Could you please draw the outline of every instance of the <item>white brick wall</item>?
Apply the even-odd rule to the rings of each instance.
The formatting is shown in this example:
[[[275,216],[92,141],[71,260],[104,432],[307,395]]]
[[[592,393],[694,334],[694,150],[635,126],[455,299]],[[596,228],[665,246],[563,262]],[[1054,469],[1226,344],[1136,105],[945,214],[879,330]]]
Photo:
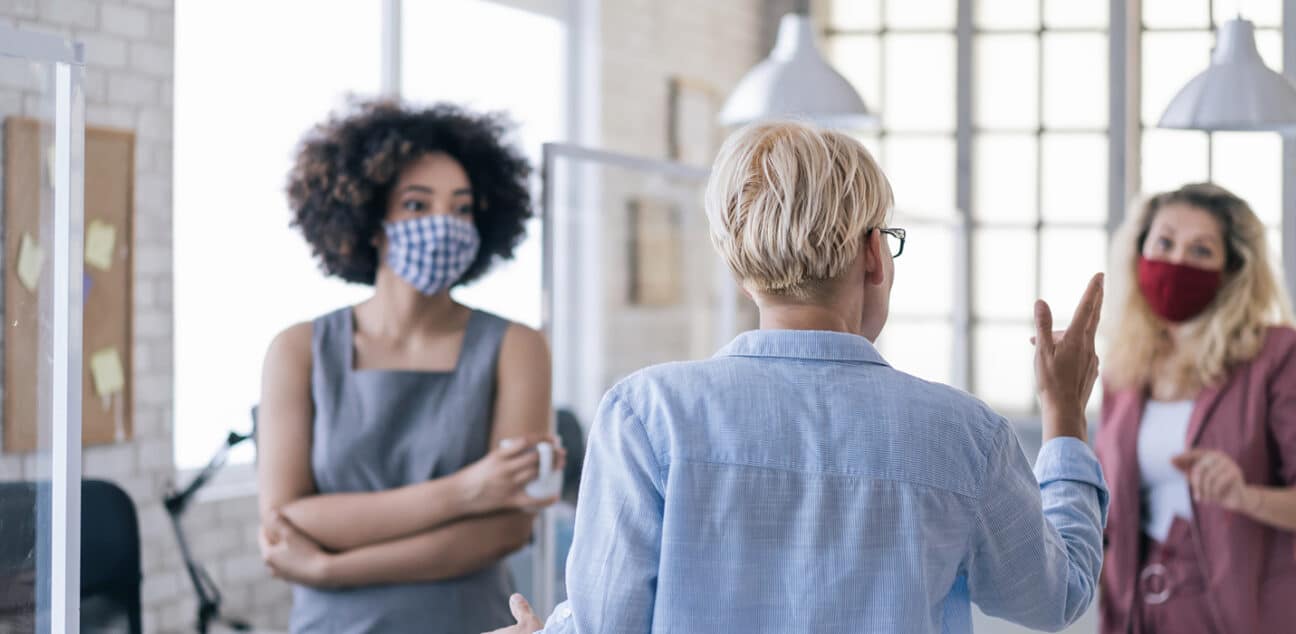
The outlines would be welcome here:
[[[114,69],[123,68],[127,65],[128,57],[128,45],[125,39],[113,35],[93,34],[87,34],[77,37],[85,46],[86,61],[92,68],[103,69]],[[100,77],[106,76],[102,72],[93,74]]]
[[[118,6],[105,4],[100,8],[101,14],[100,26],[103,32],[136,40],[148,37],[151,31],[149,10],[131,6]],[[140,44],[135,42],[131,45]]]
[[[99,4],[88,0],[44,0],[38,4],[40,21],[46,24],[53,25],[75,27],[87,29],[95,29],[98,24]]]

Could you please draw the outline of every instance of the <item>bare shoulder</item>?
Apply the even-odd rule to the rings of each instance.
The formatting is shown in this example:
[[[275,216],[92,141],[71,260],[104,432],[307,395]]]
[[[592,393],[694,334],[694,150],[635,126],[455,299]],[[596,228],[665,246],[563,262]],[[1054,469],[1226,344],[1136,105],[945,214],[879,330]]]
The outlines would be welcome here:
[[[528,368],[549,367],[549,349],[548,344],[544,336],[540,331],[519,323],[510,323],[506,330],[501,343],[500,357],[503,363],[521,365]]]
[[[267,350],[265,362],[267,367],[298,366],[303,364],[310,365],[312,350],[313,323],[308,321],[295,324],[283,330],[273,338]]]

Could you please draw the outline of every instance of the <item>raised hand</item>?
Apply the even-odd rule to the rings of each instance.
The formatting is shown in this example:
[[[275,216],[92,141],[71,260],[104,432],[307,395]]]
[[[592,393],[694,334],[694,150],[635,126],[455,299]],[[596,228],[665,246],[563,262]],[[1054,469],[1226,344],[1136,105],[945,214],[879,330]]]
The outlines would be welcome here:
[[[1054,333],[1052,313],[1047,303],[1038,299],[1035,308],[1036,335],[1033,339],[1036,347],[1035,368],[1043,422],[1043,441],[1062,436],[1069,436],[1087,440],[1087,427],[1084,412],[1098,375],[1098,361],[1094,343],[1103,301],[1103,274],[1099,273],[1092,278],[1076,309],[1070,327],[1059,333]]]

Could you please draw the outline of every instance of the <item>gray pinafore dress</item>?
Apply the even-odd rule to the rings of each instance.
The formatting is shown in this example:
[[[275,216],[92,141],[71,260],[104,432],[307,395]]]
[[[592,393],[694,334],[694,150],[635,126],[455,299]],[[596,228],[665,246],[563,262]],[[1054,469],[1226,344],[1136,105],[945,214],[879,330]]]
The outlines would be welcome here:
[[[312,395],[315,407],[311,464],[318,493],[365,492],[384,490],[451,475],[487,454],[495,396],[498,353],[508,322],[486,312],[472,311],[454,370],[446,372],[353,369],[354,325],[352,308],[348,307],[315,319],[313,333]],[[488,631],[513,624],[506,602],[514,586],[502,560],[468,576],[439,582],[384,585],[332,590],[295,586],[290,629],[296,633],[364,634],[375,633],[465,634]]]

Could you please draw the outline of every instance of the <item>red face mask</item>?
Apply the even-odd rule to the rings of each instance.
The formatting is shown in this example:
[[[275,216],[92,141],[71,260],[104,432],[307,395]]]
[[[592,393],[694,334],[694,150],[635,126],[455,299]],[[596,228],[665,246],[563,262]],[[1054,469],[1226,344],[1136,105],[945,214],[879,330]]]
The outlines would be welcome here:
[[[1214,299],[1222,283],[1222,273],[1164,261],[1150,260],[1140,256],[1138,262],[1138,281],[1140,290],[1153,312],[1168,322],[1177,323],[1185,321],[1200,314]]]

